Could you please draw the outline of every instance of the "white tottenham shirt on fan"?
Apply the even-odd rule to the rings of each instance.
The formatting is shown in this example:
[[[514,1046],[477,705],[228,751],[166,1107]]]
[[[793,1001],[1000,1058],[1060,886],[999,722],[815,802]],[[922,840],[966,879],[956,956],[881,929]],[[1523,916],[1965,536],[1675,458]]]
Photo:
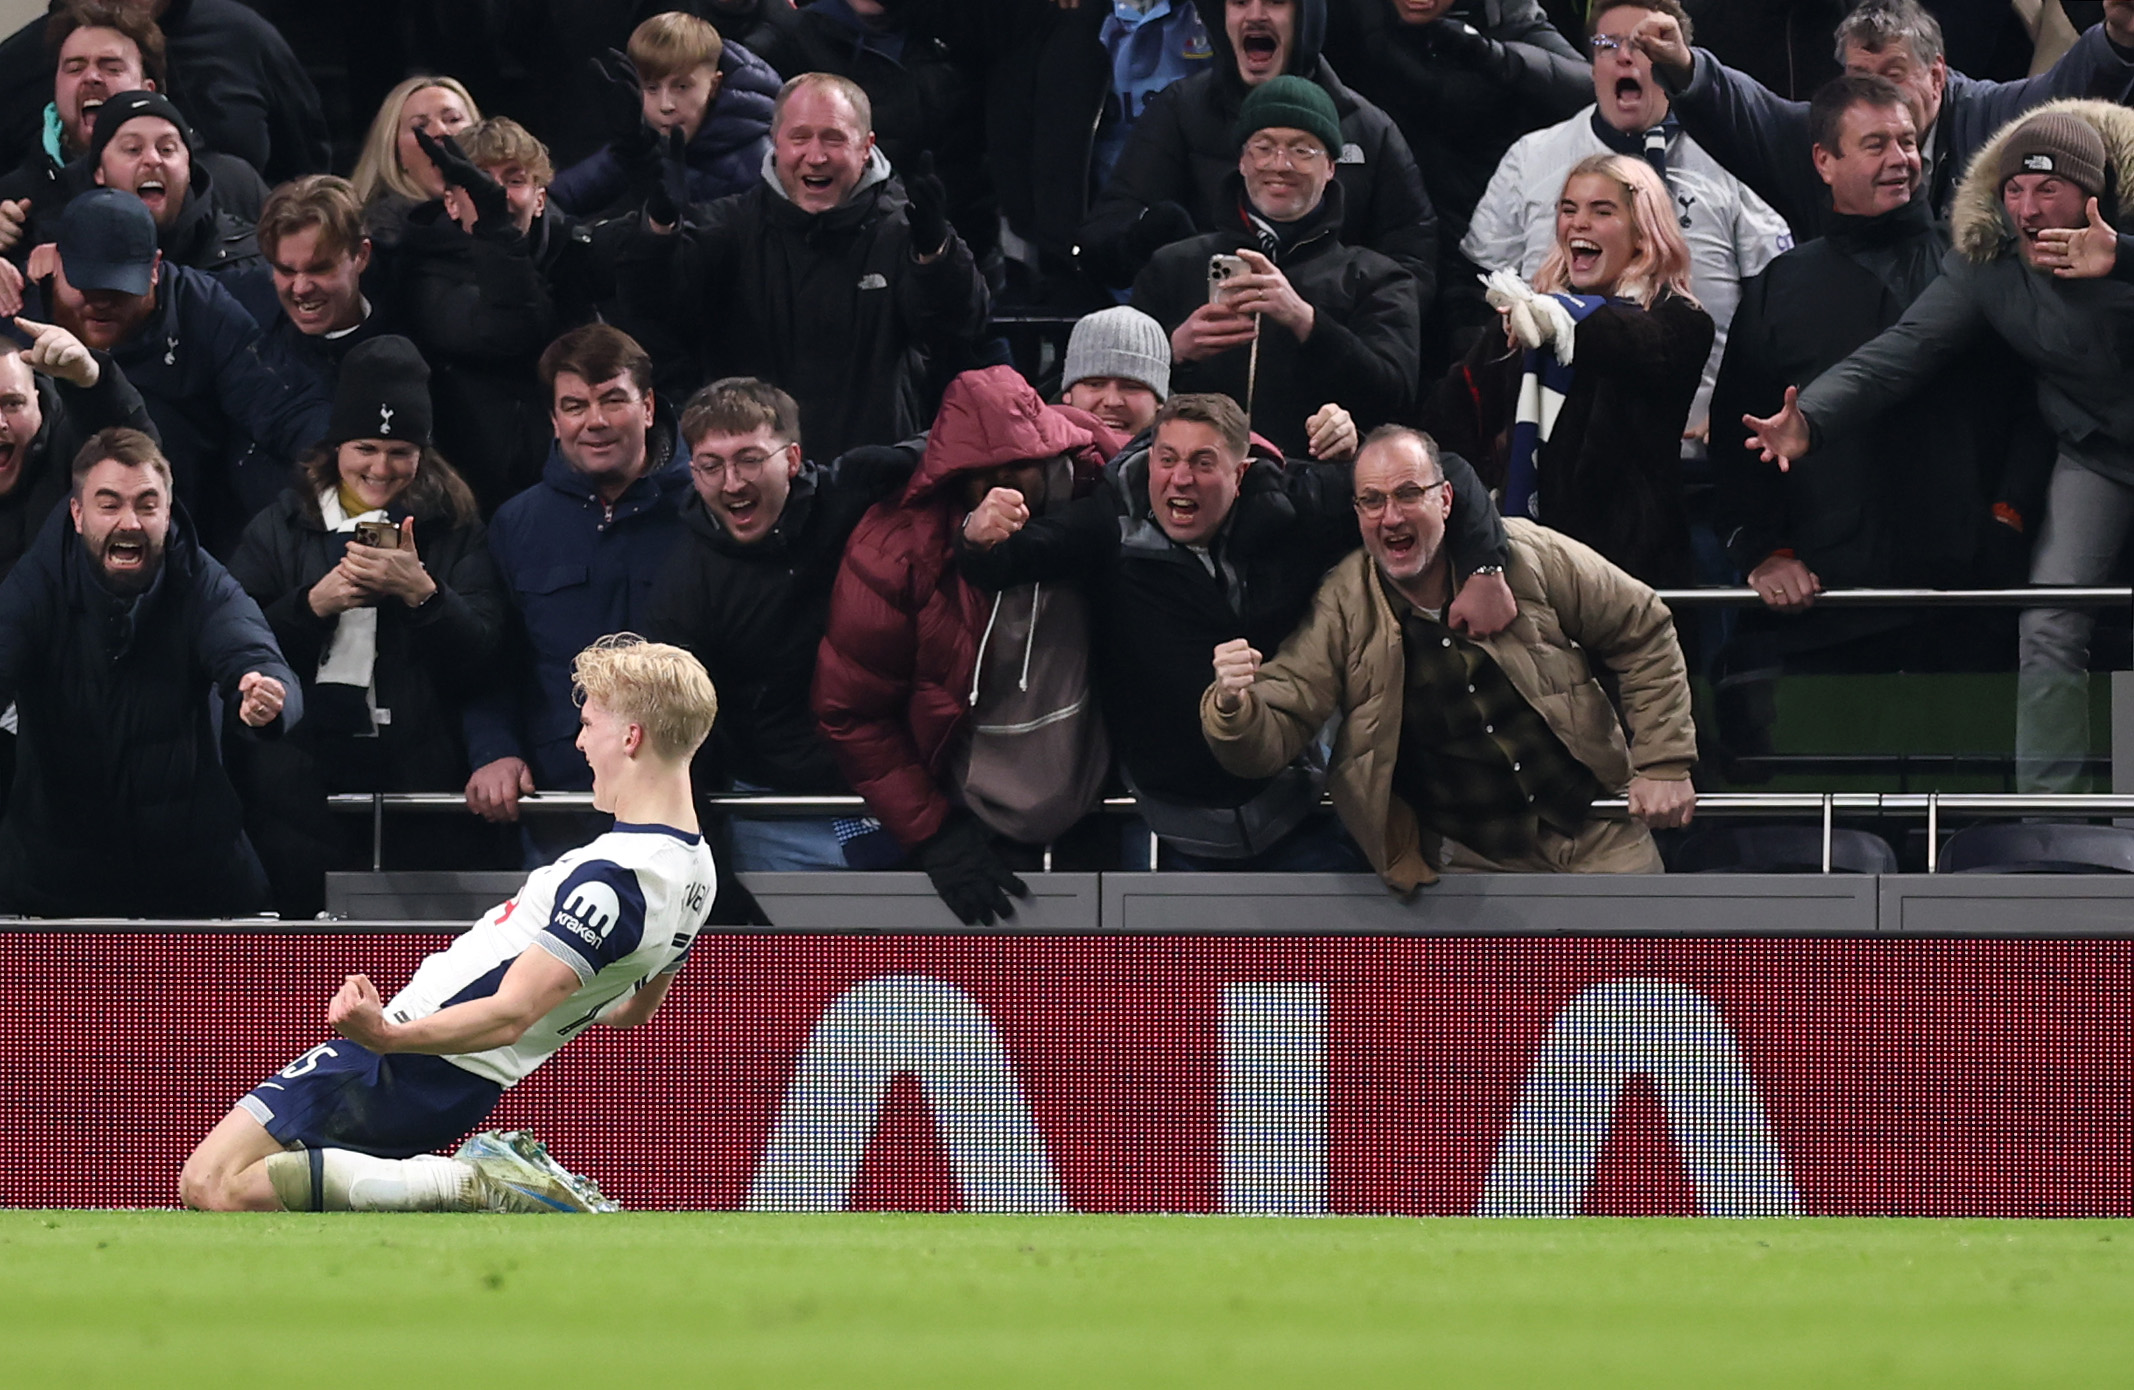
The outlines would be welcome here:
[[[494,994],[512,963],[530,947],[540,947],[573,969],[581,983],[560,1005],[534,1023],[516,1044],[443,1059],[508,1088],[534,1070],[568,1040],[655,977],[679,971],[708,914],[716,881],[714,860],[702,837],[664,826],[617,824],[614,829],[531,874],[517,895],[491,910],[447,949],[425,958],[407,985],[384,1007],[387,1018],[404,1024],[449,1006]]]

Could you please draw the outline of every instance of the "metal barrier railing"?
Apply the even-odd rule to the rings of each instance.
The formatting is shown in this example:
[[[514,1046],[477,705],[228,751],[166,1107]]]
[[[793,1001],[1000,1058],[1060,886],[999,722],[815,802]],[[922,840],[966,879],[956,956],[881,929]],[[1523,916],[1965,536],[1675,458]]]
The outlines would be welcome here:
[[[1837,589],[1824,591],[1815,596],[1815,607],[2043,607],[2064,608],[2124,606],[2134,602],[2134,587],[2039,587],[1999,589],[1951,590],[1925,589]],[[1763,602],[1755,590],[1744,586],[1659,590],[1659,596],[1672,608],[1755,606]]]
[[[1835,824],[1839,816],[1925,819],[1928,873],[1937,873],[1941,818],[1944,813],[1968,817],[2051,816],[2086,818],[2134,815],[2134,794],[1837,793],[1705,793],[1698,796],[1696,815],[1707,819],[1814,815],[1820,820],[1822,873],[1831,873]],[[708,793],[699,795],[700,804],[715,815],[742,811],[771,816],[818,816],[837,813],[865,814],[867,804],[857,795],[803,795]],[[464,797],[451,793],[334,794],[326,798],[330,811],[372,814],[373,870],[382,870],[383,821],[385,810],[466,813]],[[521,809],[536,815],[593,810],[591,793],[539,793],[521,798]],[[1621,819],[1629,813],[1626,799],[1605,797],[1591,804],[1594,814]],[[1135,797],[1105,798],[1100,809],[1107,814],[1131,815],[1139,808]],[[1049,872],[1051,850],[1046,848],[1045,868]]]

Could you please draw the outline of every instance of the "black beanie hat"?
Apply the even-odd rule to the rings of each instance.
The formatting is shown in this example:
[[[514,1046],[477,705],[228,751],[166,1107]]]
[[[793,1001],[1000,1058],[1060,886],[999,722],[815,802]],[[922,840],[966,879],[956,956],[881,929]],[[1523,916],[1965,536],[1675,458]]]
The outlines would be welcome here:
[[[193,133],[183,115],[169,98],[160,93],[147,91],[132,91],[112,97],[97,112],[88,153],[89,166],[93,169],[100,163],[102,154],[124,124],[140,116],[160,116],[175,126],[189,153],[194,151],[195,141]]]
[[[331,448],[353,439],[381,439],[410,442],[425,448],[431,445],[432,415],[428,366],[411,340],[397,335],[384,335],[364,341],[351,349],[342,361],[325,445]]]

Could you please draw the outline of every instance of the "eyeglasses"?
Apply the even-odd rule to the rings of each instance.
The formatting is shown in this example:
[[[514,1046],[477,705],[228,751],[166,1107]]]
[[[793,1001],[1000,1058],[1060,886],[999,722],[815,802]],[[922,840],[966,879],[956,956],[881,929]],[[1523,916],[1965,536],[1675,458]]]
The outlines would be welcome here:
[[[1271,167],[1279,156],[1286,156],[1290,167],[1303,168],[1312,167],[1327,157],[1327,152],[1318,142],[1306,139],[1283,142],[1264,137],[1257,137],[1245,143],[1244,150],[1247,157],[1256,167]]]
[[[1442,480],[1428,485],[1407,484],[1395,489],[1390,495],[1373,490],[1356,494],[1352,500],[1357,513],[1365,519],[1375,519],[1384,514],[1389,504],[1395,505],[1403,512],[1412,511],[1419,507],[1430,493],[1447,485],[1448,480]]]
[[[1588,39],[1588,46],[1597,55],[1619,51],[1635,51],[1635,45],[1629,36],[1619,37],[1603,34],[1595,34]]]
[[[714,455],[692,460],[690,467],[693,475],[707,482],[716,482],[730,470],[736,481],[751,481],[760,475],[771,459],[793,447],[787,445],[772,453],[753,450],[744,451],[727,460]]]

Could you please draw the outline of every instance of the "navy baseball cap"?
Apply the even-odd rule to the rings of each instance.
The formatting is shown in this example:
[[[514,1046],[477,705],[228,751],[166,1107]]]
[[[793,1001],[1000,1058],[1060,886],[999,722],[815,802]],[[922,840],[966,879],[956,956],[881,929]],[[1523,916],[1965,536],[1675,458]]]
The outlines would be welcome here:
[[[146,205],[135,195],[113,189],[93,188],[70,200],[61,216],[56,240],[58,254],[68,282],[78,290],[108,290],[137,296],[149,293],[158,249],[156,224]]]

